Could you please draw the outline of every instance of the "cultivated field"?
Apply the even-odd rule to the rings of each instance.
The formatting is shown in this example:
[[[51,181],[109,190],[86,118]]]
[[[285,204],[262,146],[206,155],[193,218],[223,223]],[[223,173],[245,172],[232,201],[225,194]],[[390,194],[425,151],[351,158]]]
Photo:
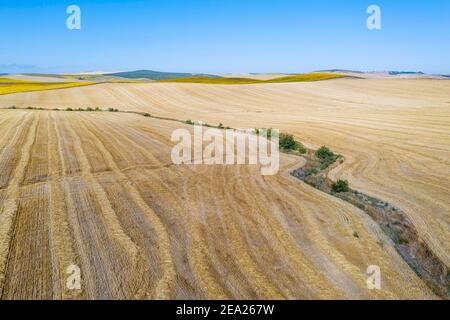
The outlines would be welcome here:
[[[433,298],[433,294],[397,254],[384,234],[365,213],[347,203],[313,189],[289,175],[289,170],[302,166],[300,158],[283,155],[281,174],[271,177],[261,177],[258,167],[246,166],[174,166],[170,160],[170,132],[183,125],[178,122],[160,120],[129,114],[0,110],[0,179],[0,271],[2,298],[343,298]],[[446,265],[450,266],[450,82],[437,80],[370,80],[340,79],[311,83],[228,85],[161,83],[139,84],[105,84],[67,89],[13,94],[0,96],[0,106],[59,108],[115,107],[123,110],[144,111],[156,116],[195,120],[235,127],[274,127],[293,134],[308,146],[327,145],[345,157],[345,162],[330,173],[332,178],[345,177],[356,189],[394,204],[405,212],[418,230],[420,236]],[[64,268],[73,263],[81,266],[84,291],[80,293],[66,290]],[[383,284],[381,291],[366,290],[367,265],[381,266]]]
[[[288,174],[288,170],[301,166],[301,158],[282,155],[282,171],[277,176],[262,177],[257,166],[175,166],[170,161],[170,133],[182,124],[127,114],[7,110],[0,112],[0,165],[2,169],[0,183],[0,287],[3,299],[30,298],[285,298],[434,298],[432,293],[397,254],[381,231],[366,215],[356,208],[303,184]],[[366,290],[367,264],[378,264],[383,270],[383,288],[379,291]],[[66,286],[66,267],[72,264],[80,265],[82,273],[82,291],[69,291]],[[359,239],[352,235],[357,230]]]

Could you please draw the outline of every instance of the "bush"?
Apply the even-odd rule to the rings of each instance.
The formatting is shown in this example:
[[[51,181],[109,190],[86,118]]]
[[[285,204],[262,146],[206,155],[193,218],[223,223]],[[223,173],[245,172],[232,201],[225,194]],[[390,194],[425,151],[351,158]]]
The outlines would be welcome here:
[[[73,109],[69,107],[70,108],[66,108],[66,111],[73,111]]]
[[[298,143],[298,146],[297,151],[302,154],[306,154],[307,152],[307,150],[302,143]]]
[[[343,192],[347,192],[349,191],[349,187],[348,182],[347,180],[340,180],[340,178],[337,182],[332,184],[332,190],[337,193]]]
[[[302,144],[298,142],[294,139],[293,135],[289,134],[280,133],[279,138],[279,145],[283,150],[287,150],[298,151],[302,154],[306,153],[306,149]]]
[[[115,108],[108,108],[108,111],[111,112],[118,112],[119,110]]]
[[[222,123],[221,122],[218,126],[219,129],[223,129],[224,127]]]
[[[189,125],[194,125],[194,122],[191,120],[186,120],[185,123]]]
[[[148,113],[144,113],[143,116],[146,117],[150,117],[152,116]]]
[[[320,169],[323,170],[327,169],[330,165],[334,163],[340,156],[335,154],[328,148],[324,146],[323,146],[315,152],[315,156],[320,160]]]
[[[90,107],[89,107],[85,110],[91,112],[95,110]]]
[[[100,111],[100,109],[101,108],[97,107],[96,106],[95,111]]]
[[[317,158],[324,160],[325,160],[334,156],[335,156],[333,152],[328,148],[326,146],[322,146],[321,148],[317,150],[315,154]]]
[[[16,106],[12,106],[8,109],[16,109]]]
[[[305,170],[305,174],[308,176],[314,175],[318,173],[318,170],[315,168],[310,168]]]
[[[296,150],[297,148],[297,143],[294,138],[293,136],[294,135],[281,133],[279,136],[279,145],[282,149],[287,150]]]

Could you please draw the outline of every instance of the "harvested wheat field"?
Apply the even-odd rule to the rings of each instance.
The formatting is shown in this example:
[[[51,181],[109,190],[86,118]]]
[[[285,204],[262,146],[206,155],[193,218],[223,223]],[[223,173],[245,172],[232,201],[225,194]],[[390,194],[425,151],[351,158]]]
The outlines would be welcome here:
[[[340,79],[309,83],[294,83],[239,85],[212,85],[169,83],[135,84],[106,84],[53,91],[33,92],[0,96],[0,106],[33,106],[50,108],[61,107],[114,107],[124,110],[146,111],[156,116],[170,117],[182,120],[201,120],[215,125],[222,123],[226,126],[247,128],[262,127],[273,127],[295,135],[300,141],[315,148],[326,145],[344,156],[347,161],[330,174],[333,179],[341,177],[348,179],[354,188],[394,204],[405,211],[416,227],[421,237],[446,265],[450,265],[450,80],[418,79]]]
[[[436,297],[399,255],[376,223],[362,211],[345,202],[316,190],[289,175],[292,170],[302,166],[302,158],[282,154],[280,174],[263,177],[256,166],[173,165],[170,158],[172,131],[181,127],[192,128],[177,122],[121,113],[0,110],[0,158],[2,170],[0,178],[0,286],[3,298],[114,298],[274,298],[424,299]],[[124,111],[148,112],[155,116],[184,120],[201,120],[211,124],[245,128],[273,127],[294,135],[306,145],[315,149],[324,144],[344,156],[345,161],[329,173],[331,179],[346,178],[353,188],[393,204],[405,213],[432,252],[448,267],[450,261],[450,82],[443,80],[342,79],[311,83],[226,85],[163,83],[137,84],[105,84],[57,90],[0,95],[0,107],[87,108],[118,108]],[[66,289],[66,267],[72,264],[79,265],[82,273],[82,292]],[[383,290],[367,290],[366,270],[369,265],[379,265],[382,272]]]
[[[362,210],[310,187],[289,175],[289,171],[302,165],[301,157],[282,155],[280,173],[273,176],[262,176],[257,166],[243,165],[239,166],[173,165],[170,158],[172,131],[180,127],[192,128],[177,122],[147,118],[135,114],[43,111],[2,110],[0,116],[0,289],[1,299],[143,299],[147,298],[170,299],[216,298],[307,299],[316,298],[427,299],[436,297],[399,256],[379,227]],[[366,268],[371,264],[381,266],[383,285],[381,290],[368,290],[366,286]],[[76,264],[81,268],[82,290],[69,290],[66,285],[68,265]],[[355,170],[354,166],[366,167],[365,152],[359,158],[348,152],[348,163],[339,169],[348,174],[366,173],[363,169]],[[430,217],[442,220],[442,226],[448,216],[447,207]],[[435,197],[434,205],[439,206],[439,195],[428,192],[427,197]],[[363,174],[351,182],[365,181]],[[428,223],[422,231],[436,226]],[[418,218],[427,211],[413,213]],[[385,184],[383,190],[396,187]],[[433,122],[438,133],[440,124]],[[438,234],[433,240],[440,244]]]

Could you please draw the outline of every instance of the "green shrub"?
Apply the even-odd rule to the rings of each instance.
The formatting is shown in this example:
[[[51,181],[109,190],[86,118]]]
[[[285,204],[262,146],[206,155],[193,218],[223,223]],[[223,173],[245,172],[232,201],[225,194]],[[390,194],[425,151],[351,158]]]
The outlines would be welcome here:
[[[301,154],[306,154],[307,152],[307,150],[302,143],[298,142],[298,144],[297,151]]]
[[[359,234],[355,231],[354,230],[353,235],[355,238],[359,238]]]
[[[96,106],[95,111],[100,111],[100,109],[101,108],[97,107]]]
[[[337,193],[343,192],[347,192],[349,191],[349,187],[348,182],[347,180],[340,180],[340,178],[337,182],[332,184],[332,190]]]
[[[320,170],[324,170],[328,168],[330,164],[329,162],[322,162],[320,165]]]
[[[279,145],[282,149],[287,150],[296,150],[297,148],[297,143],[294,138],[293,135],[289,134],[281,133],[279,136]]]
[[[66,108],[66,111],[73,111],[73,109],[69,107],[70,108]]]
[[[310,168],[305,170],[305,174],[308,176],[317,174],[318,172],[319,171],[315,168]]]
[[[323,170],[327,169],[330,165],[334,163],[340,156],[335,154],[328,148],[324,146],[323,146],[315,152],[315,156],[320,160],[320,169]]]
[[[16,106],[12,106],[8,109],[16,109]]]
[[[108,108],[108,111],[111,112],[118,112],[119,110],[115,108]]]
[[[85,110],[89,112],[91,112],[95,110],[90,107],[89,107]]]
[[[325,160],[334,156],[334,154],[330,149],[325,146],[322,146],[321,148],[317,150],[315,154],[317,158],[322,159],[320,160]]]
[[[219,129],[223,129],[224,127],[222,123],[221,122],[218,126]]]
[[[144,113],[143,116],[146,117],[150,117],[152,116],[148,113]]]
[[[195,123],[191,120],[186,120],[185,123],[189,125],[194,125]]]

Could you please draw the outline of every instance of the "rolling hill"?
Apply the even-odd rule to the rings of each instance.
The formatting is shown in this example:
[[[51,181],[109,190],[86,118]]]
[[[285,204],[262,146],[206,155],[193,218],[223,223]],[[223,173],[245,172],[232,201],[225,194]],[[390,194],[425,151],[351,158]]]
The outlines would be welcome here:
[[[110,76],[123,78],[130,79],[140,79],[159,80],[163,80],[181,78],[186,78],[198,76],[209,78],[219,78],[219,76],[203,74],[184,73],[168,72],[162,72],[150,70],[136,70],[138,71],[133,71],[113,73],[103,74],[106,76]]]

